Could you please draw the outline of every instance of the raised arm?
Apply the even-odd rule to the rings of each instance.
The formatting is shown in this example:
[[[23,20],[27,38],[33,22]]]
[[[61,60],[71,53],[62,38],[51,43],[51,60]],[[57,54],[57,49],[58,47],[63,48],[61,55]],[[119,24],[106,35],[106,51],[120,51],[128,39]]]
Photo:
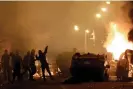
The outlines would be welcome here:
[[[44,52],[44,54],[46,54],[48,49],[48,46],[46,46]]]

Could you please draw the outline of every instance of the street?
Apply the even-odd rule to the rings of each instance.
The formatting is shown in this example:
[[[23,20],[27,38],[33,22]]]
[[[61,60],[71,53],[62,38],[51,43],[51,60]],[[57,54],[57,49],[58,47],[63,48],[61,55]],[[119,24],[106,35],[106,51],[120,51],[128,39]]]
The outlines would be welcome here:
[[[127,82],[98,82],[100,83],[96,82],[87,83],[75,84],[62,84],[60,83],[62,82],[57,79],[53,80],[48,80],[45,82],[41,80],[33,81],[32,82],[27,80],[28,81],[24,81],[20,83],[17,83],[17,82],[13,84],[9,84],[1,86],[0,89],[133,89],[133,83],[129,82],[131,83]]]

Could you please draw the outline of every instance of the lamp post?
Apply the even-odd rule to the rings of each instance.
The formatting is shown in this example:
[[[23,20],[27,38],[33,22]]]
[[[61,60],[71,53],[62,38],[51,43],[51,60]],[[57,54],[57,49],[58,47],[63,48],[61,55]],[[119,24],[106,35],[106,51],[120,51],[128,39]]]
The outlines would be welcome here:
[[[86,31],[85,29],[85,33],[84,44],[84,48],[86,54],[88,48],[87,47],[87,35],[89,32],[88,28]],[[79,31],[79,27],[76,25],[75,24],[74,29],[75,31]]]
[[[87,53],[88,49],[87,51],[88,48],[87,43],[87,35],[89,32],[89,30],[85,30],[85,44],[84,45],[85,49],[85,53]]]

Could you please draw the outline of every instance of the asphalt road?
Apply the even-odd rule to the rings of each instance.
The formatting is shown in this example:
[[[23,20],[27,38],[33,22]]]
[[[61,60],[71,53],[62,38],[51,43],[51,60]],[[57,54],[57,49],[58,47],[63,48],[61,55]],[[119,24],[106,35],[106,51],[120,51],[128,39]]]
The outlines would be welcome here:
[[[17,82],[13,84],[7,84],[0,87],[0,89],[133,89],[133,83],[129,82],[131,83],[127,82],[101,82],[97,83],[99,82],[95,83],[93,82],[89,83],[75,84],[64,84],[66,85],[59,83],[61,82],[57,79],[53,80],[48,80],[45,82],[41,80],[33,81],[32,82],[27,80],[28,81],[24,81],[20,83],[17,83]]]

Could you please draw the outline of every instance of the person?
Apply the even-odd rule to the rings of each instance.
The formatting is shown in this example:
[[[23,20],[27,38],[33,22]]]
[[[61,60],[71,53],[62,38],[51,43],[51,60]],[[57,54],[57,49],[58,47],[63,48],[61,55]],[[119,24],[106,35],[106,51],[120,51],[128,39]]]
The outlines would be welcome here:
[[[78,53],[75,53],[72,57],[70,69],[71,75],[73,76],[77,75],[77,71],[79,62],[80,53],[76,52]]]
[[[2,56],[1,61],[2,67],[4,78],[4,80],[8,80],[6,81],[10,82],[10,72],[11,74],[10,69],[10,55],[8,54],[8,50],[5,50],[3,55]]]
[[[21,65],[22,61],[22,57],[20,56],[18,51],[16,51],[16,54],[12,54],[13,68],[13,78],[12,83],[14,83],[16,76],[19,81],[20,81],[21,77],[21,67],[22,63]]]
[[[35,50],[33,48],[30,55],[29,68],[30,66],[30,76],[29,80],[34,81],[33,76],[36,72],[35,59]]]
[[[42,71],[44,82],[46,80],[45,75],[45,68],[49,74],[51,79],[53,80],[53,78],[51,74],[49,66],[46,59],[47,49],[48,51],[48,47],[47,45],[43,53],[40,49],[38,52],[39,56],[36,55],[37,60],[40,60],[41,64]]]
[[[28,73],[29,72],[30,74],[30,66],[29,68],[30,56],[30,51],[28,51],[26,55],[24,57],[23,61],[23,65],[24,73],[23,71],[22,76],[26,73]],[[30,76],[29,75],[29,77],[30,77]]]

